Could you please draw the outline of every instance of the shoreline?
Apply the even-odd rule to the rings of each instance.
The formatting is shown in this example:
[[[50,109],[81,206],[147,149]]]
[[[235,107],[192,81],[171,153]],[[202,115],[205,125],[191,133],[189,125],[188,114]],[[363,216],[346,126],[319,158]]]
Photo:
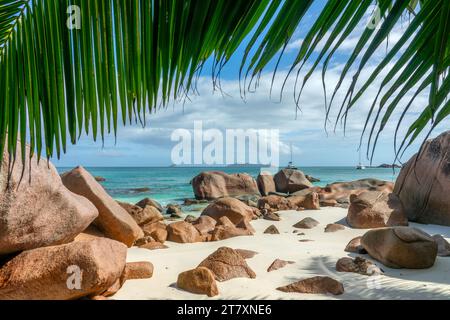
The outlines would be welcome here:
[[[180,299],[291,299],[295,300],[318,299],[450,299],[450,259],[445,257],[437,257],[435,265],[428,269],[420,270],[388,268],[367,255],[361,255],[345,252],[344,248],[350,240],[365,233],[369,229],[354,229],[350,228],[332,233],[324,233],[325,224],[338,222],[345,225],[346,208],[326,207],[319,210],[285,211],[280,212],[281,221],[271,221],[260,219],[250,222],[256,231],[254,236],[242,236],[214,242],[187,243],[183,244],[166,241],[167,249],[151,250],[132,248],[128,249],[127,262],[148,261],[155,265],[153,278],[141,280],[128,280],[112,298],[117,300]],[[209,298],[205,295],[194,294],[176,288],[175,284],[179,273],[196,267],[201,261],[218,248],[224,246],[236,249],[246,249],[258,252],[253,258],[245,260],[256,273],[256,279],[239,278],[217,283],[219,290],[219,296]],[[275,288],[315,275],[330,276],[343,283],[346,292],[339,296],[316,294],[284,293]],[[338,258],[362,256],[372,261],[386,272],[381,276],[366,276],[353,273],[335,271],[335,264]],[[417,227],[431,234],[441,234],[450,241],[450,227],[410,223],[410,227]],[[295,234],[292,225],[306,217],[312,217],[321,223],[313,229],[299,230],[306,235],[302,236]],[[296,262],[278,270],[267,273],[268,266],[277,258]],[[281,234],[275,235],[261,233],[272,224],[278,228]],[[310,239],[315,241],[299,243],[298,239]]]

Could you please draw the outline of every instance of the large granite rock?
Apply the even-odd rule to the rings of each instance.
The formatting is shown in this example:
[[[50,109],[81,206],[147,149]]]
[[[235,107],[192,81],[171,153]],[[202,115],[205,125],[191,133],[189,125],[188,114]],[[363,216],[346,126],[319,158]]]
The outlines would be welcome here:
[[[143,209],[139,206],[128,203],[118,202],[120,206],[126,210],[133,218],[139,226],[164,220],[164,218],[160,211],[155,207],[150,205],[146,205]]]
[[[232,249],[227,247],[221,247],[214,252],[201,262],[198,267],[205,267],[211,270],[218,281],[225,281],[234,278],[243,277],[250,278],[254,278],[257,276],[254,272],[247,264],[245,260],[239,253]]]
[[[292,204],[293,207],[297,207],[302,208],[309,210],[319,210],[320,208],[320,202],[318,193],[314,192],[311,192],[306,195],[302,196],[298,195],[296,196],[292,196],[287,198]]]
[[[174,222],[168,225],[167,226],[167,234],[168,232],[167,240],[179,243],[188,243],[201,242],[202,240],[201,236],[198,230],[191,224],[187,222],[183,221],[177,221],[179,222]]]
[[[98,211],[87,199],[71,192],[62,184],[61,179],[52,163],[43,160],[38,163],[36,156],[29,158],[30,147],[26,146],[25,166],[22,165],[20,148],[18,145],[17,159],[10,175],[8,188],[8,178],[9,156],[7,152],[3,152],[3,158],[0,170],[0,255],[46,246],[66,243],[71,241],[80,233],[87,228],[92,221],[98,216]]]
[[[386,193],[378,191],[367,191],[357,195],[350,195],[350,203],[346,220],[349,225],[354,228],[372,228],[396,226],[408,226],[408,221],[405,215],[402,204],[398,197],[392,193]]]
[[[360,180],[345,182],[337,182],[330,184],[320,190],[319,194],[320,200],[323,203],[331,201],[336,201],[340,205],[348,205],[350,202],[350,195],[355,194],[357,195],[365,191],[380,191],[386,193],[391,193],[394,188],[394,184],[391,182],[375,179],[360,179]]]
[[[201,214],[203,216],[205,215],[213,218],[217,221],[223,216],[228,217],[236,226],[243,221],[251,221],[254,217],[256,208],[249,207],[241,201],[237,199],[229,197],[225,197],[227,198],[222,198],[215,201],[205,208]]]
[[[422,223],[443,225],[450,226],[450,131],[446,131],[434,139],[430,140],[426,142],[420,155],[414,155],[402,168],[396,181],[394,193],[398,195],[403,204],[405,212],[409,220]]]
[[[207,172],[203,172],[193,178],[191,182],[195,196],[198,199],[214,200],[223,197],[235,197],[245,195],[259,195],[258,187],[256,182],[250,175],[243,173],[233,174],[229,174],[219,171],[211,171]]]
[[[177,287],[186,291],[197,294],[205,294],[210,297],[218,295],[219,293],[214,275],[208,268],[202,267],[197,267],[197,268],[183,272],[178,275],[177,283]]]
[[[392,268],[398,268],[421,269],[433,266],[438,252],[438,245],[431,236],[419,229],[410,227],[393,227],[389,228],[380,228],[371,230],[364,234],[361,240],[361,244],[371,257],[381,262],[385,265]]]
[[[266,210],[269,212],[274,212],[286,210],[297,210],[298,206],[291,201],[284,197],[272,194],[272,195],[261,197],[258,201],[257,205],[260,210]]]
[[[262,172],[264,173],[259,174],[256,181],[260,192],[262,196],[268,196],[270,192],[276,192],[276,188],[274,180],[274,178],[270,173],[266,173]]]
[[[143,232],[131,215],[109,196],[103,188],[94,178],[91,174],[82,167],[78,167],[62,175],[62,180],[64,184],[69,190],[90,200],[99,211],[99,215],[94,223],[104,232],[107,237],[124,243],[130,247],[136,239],[143,237]]]
[[[5,264],[0,269],[0,300],[62,300],[75,299],[87,296],[93,296],[102,294],[117,282],[121,277],[125,267],[127,250],[126,246],[119,242],[105,238],[101,238],[89,241],[75,242],[67,244],[40,248],[24,251]]]
[[[276,187],[276,192],[288,193],[292,193],[304,189],[314,186],[312,184],[306,177],[302,171],[293,169],[282,169],[274,176],[274,180]]]
[[[153,238],[154,240],[158,242],[163,243],[166,241],[168,234],[167,230],[167,226],[164,222],[158,221],[160,222],[155,222],[147,224],[141,227],[144,232],[145,236],[149,236]]]

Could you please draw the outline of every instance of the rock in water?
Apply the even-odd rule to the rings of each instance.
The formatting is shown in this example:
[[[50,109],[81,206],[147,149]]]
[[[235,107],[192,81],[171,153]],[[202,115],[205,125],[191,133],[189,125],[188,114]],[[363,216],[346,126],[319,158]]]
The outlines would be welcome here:
[[[450,131],[446,131],[434,139],[426,142],[420,155],[415,155],[403,166],[397,179],[395,185],[394,193],[398,195],[404,207],[404,209],[409,220],[427,224],[436,224],[450,226]]]
[[[371,230],[364,234],[361,240],[361,243],[371,257],[381,262],[385,265],[392,268],[399,268],[420,269],[432,267],[437,255],[438,246],[434,239],[426,233],[419,229],[410,227],[393,227],[391,228],[381,228]]]
[[[262,233],[267,234],[280,234],[279,230],[274,225],[270,225],[270,226],[266,228],[266,230]]]
[[[205,208],[201,214],[201,216],[209,216],[213,218],[217,221],[222,217],[225,216],[230,220],[236,225],[240,223],[245,220],[250,221],[254,218],[256,209],[248,206],[239,200],[229,197],[225,197],[227,198],[222,198],[215,201]]]
[[[347,223],[354,228],[363,228],[365,229],[372,228],[398,226],[408,226],[408,221],[404,212],[402,204],[398,197],[392,193],[388,194],[380,191],[367,191],[357,195],[351,195],[350,200],[351,204],[348,210],[347,219]]]
[[[177,283],[177,287],[192,293],[199,294],[205,294],[210,297],[218,295],[219,293],[214,275],[208,268],[202,267],[197,267],[197,268],[183,272],[178,275]]]
[[[260,192],[262,196],[268,196],[270,192],[276,192],[275,181],[274,183],[274,178],[270,173],[266,173],[264,172],[260,174],[259,174],[256,181]]]
[[[364,275],[379,275],[383,272],[374,264],[370,261],[361,257],[357,257],[353,259],[349,257],[343,257],[337,261],[336,266],[336,270],[339,272],[349,272],[356,273]]]
[[[180,243],[188,243],[201,242],[202,240],[201,236],[197,229],[191,224],[187,222],[183,221],[178,221],[167,225],[167,240]]]
[[[307,217],[305,218],[293,225],[294,228],[306,229],[310,229],[315,227],[315,226],[319,225],[319,222],[316,220],[310,217]]]
[[[274,177],[277,192],[292,193],[304,189],[308,188],[313,186],[311,182],[307,179],[303,172],[299,170],[289,169],[281,169]]]
[[[172,217],[177,218],[181,218],[182,216],[182,211],[180,205],[176,204],[168,204],[166,207],[166,214],[170,215]]]
[[[0,255],[47,246],[66,243],[71,241],[80,233],[87,228],[94,219],[98,216],[98,212],[94,205],[85,198],[71,192],[62,184],[61,179],[52,163],[43,160],[38,164],[36,156],[29,160],[30,146],[26,146],[25,169],[22,165],[20,147],[17,148],[17,158],[9,180],[9,188],[7,188],[9,154],[4,150],[0,174]]]
[[[62,175],[62,180],[65,186],[70,190],[75,193],[85,197],[91,201],[99,211],[99,215],[94,223],[104,232],[107,237],[124,243],[130,247],[136,239],[143,237],[143,232],[131,215],[109,196],[100,184],[93,178],[91,174],[82,167],[77,167],[71,171],[67,172]]]
[[[325,294],[330,293],[334,295],[339,295],[344,293],[344,287],[340,282],[329,277],[317,276],[310,278],[304,279],[286,286],[280,287],[276,290],[286,292],[310,293],[315,294]]]
[[[233,174],[229,174],[219,171],[211,171],[207,172],[203,172],[193,178],[191,182],[195,196],[198,199],[212,200],[224,197],[235,197],[245,195],[260,195],[259,192],[256,181],[249,175],[244,173]]]
[[[249,278],[255,278],[256,274],[254,272],[247,264],[244,259],[239,253],[232,249],[227,247],[221,247],[214,252],[201,262],[198,267],[205,267],[212,271],[217,281],[225,281],[230,279],[242,277]]]
[[[268,267],[267,272],[269,272],[274,271],[282,268],[289,264],[293,264],[295,262],[291,261],[287,261],[279,259],[277,259],[272,262],[272,264]]]
[[[314,182],[320,182],[320,179],[314,177],[309,175],[305,175],[305,176],[308,180],[309,181],[313,183]]]
[[[126,246],[119,242],[104,238],[90,241],[76,242],[62,245],[40,248],[24,251],[5,264],[0,269],[0,300],[6,299],[23,300],[62,300],[75,299],[87,296],[99,295],[111,287],[121,276],[125,267],[127,251]]]

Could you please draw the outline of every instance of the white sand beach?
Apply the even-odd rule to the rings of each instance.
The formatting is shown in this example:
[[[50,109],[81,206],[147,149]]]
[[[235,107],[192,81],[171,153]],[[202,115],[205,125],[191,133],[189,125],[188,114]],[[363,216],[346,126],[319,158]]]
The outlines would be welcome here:
[[[128,262],[139,261],[151,261],[154,266],[153,278],[142,280],[129,280],[111,299],[288,299],[450,299],[450,257],[437,257],[435,265],[428,269],[417,270],[388,268],[375,261],[386,273],[381,276],[365,276],[354,273],[342,273],[335,270],[336,261],[342,257],[358,255],[344,251],[345,246],[353,238],[364,234],[366,230],[349,228],[332,233],[325,233],[324,229],[327,224],[337,222],[345,224],[347,209],[332,207],[325,207],[320,210],[292,211],[280,211],[281,221],[277,222],[260,219],[251,222],[256,231],[254,236],[237,237],[221,241],[186,244],[166,242],[168,249],[154,250],[131,248],[128,252]],[[193,294],[176,288],[175,284],[179,273],[194,268],[205,258],[221,246],[252,250],[259,253],[246,261],[256,274],[256,279],[238,278],[223,282],[218,282],[219,295],[213,298],[202,295]],[[339,296],[315,294],[283,293],[275,288],[315,275],[329,276],[343,283],[346,292]],[[441,234],[449,241],[450,235],[450,227],[417,224],[411,223],[410,225],[421,229],[432,235]],[[320,222],[319,226],[308,230],[296,229],[291,226],[305,217],[312,217]],[[267,273],[268,266],[277,258],[296,262],[278,270]],[[280,235],[263,234],[264,229],[273,224],[280,230]],[[302,239],[314,240],[309,242],[298,242]],[[298,236],[294,230],[306,233]],[[373,261],[367,254],[363,256]]]

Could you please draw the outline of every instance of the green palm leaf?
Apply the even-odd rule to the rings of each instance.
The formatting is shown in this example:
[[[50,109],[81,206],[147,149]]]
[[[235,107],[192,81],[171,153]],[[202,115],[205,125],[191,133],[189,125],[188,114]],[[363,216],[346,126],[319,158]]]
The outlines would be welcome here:
[[[220,88],[220,72],[242,44],[246,43],[239,72],[242,97],[258,83],[257,79],[268,65],[276,59],[274,78],[286,47],[315,1],[279,0],[172,0],[59,0],[51,1],[29,0],[0,0],[0,148],[7,148],[13,160],[19,139],[23,150],[28,135],[32,151],[36,150],[39,157],[45,145],[45,154],[48,158],[66,151],[67,142],[74,144],[83,132],[102,139],[110,132],[117,133],[119,109],[124,123],[135,120],[145,125],[145,113],[166,106],[170,101],[183,99],[195,89],[195,82],[206,61],[213,59],[213,85]],[[414,100],[427,89],[429,101],[409,128],[401,143],[394,142],[398,156],[424,132],[426,136],[449,116],[448,98],[449,82],[447,78],[450,60],[450,2],[446,0],[379,0],[347,1],[327,0],[308,31],[287,73],[297,72],[294,87],[294,101],[300,106],[302,90],[316,69],[322,67],[326,123],[335,104],[336,97],[345,79],[351,78],[351,84],[339,106],[335,126],[341,121],[345,124],[352,110],[359,107],[360,97],[380,78],[381,85],[368,112],[361,138],[367,137],[367,155],[372,158],[379,136],[398,111],[397,132]],[[369,10],[375,2],[382,20],[377,28],[364,27],[353,50],[349,51],[339,80],[328,101],[325,80],[328,67],[340,46],[364,23]],[[392,32],[404,15],[411,15],[411,21],[399,40],[377,64],[375,70],[367,80],[360,80],[361,73]],[[81,29],[67,27],[70,5],[81,10]],[[303,79],[298,81],[300,71],[310,62],[310,67]],[[286,77],[280,94],[289,83]],[[412,95],[408,103],[402,101]]]

